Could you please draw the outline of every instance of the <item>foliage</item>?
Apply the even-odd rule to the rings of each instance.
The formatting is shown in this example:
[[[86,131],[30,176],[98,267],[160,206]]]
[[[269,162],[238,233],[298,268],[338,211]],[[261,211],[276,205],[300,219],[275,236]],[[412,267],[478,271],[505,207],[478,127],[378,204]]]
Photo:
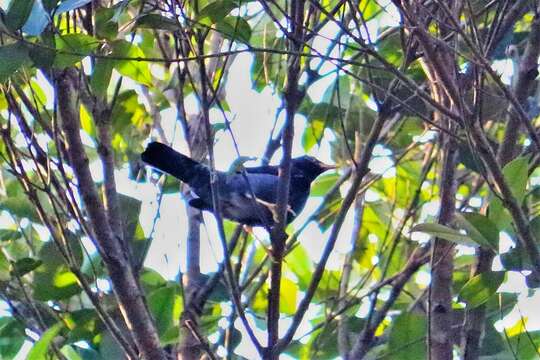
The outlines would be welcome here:
[[[273,350],[300,359],[331,359],[349,354],[352,358],[417,359],[426,357],[430,323],[434,323],[425,276],[438,270],[430,255],[431,244],[446,244],[453,272],[445,285],[451,295],[446,334],[456,352],[474,351],[481,359],[537,359],[540,346],[540,332],[528,329],[525,316],[513,327],[501,331],[493,325],[519,306],[517,296],[505,290],[510,278],[524,277],[528,288],[520,289],[523,298],[537,296],[540,285],[538,247],[540,240],[539,104],[537,74],[539,19],[523,2],[472,0],[459,14],[443,2],[435,2],[428,11],[416,2],[361,0],[352,9],[349,2],[309,2],[295,15],[288,2],[215,0],[178,2],[168,1],[11,0],[0,15],[0,301],[5,311],[0,318],[0,359],[14,359],[27,340],[33,344],[27,358],[108,359],[142,349],[137,328],[126,311],[115,270],[134,277],[145,301],[140,311],[148,315],[160,349],[184,351],[191,337],[196,337],[195,349],[236,358],[264,356],[262,332],[272,332],[269,314],[275,304],[285,330]],[[148,194],[130,195],[114,177],[128,172],[130,185],[159,187],[158,204],[164,195],[187,193],[179,182],[169,177],[161,180],[142,165],[138,156],[149,138],[171,143],[176,134],[167,132],[177,122],[194,157],[204,158],[210,151],[208,144],[235,139],[226,91],[239,82],[230,67],[242,53],[253,60],[248,73],[253,91],[276,94],[283,105],[274,111],[275,123],[266,154],[238,154],[229,171],[240,171],[252,155],[280,161],[278,150],[286,132],[281,118],[290,109],[306,126],[296,128],[294,140],[307,154],[326,148],[339,169],[319,177],[313,184],[307,214],[289,226],[284,258],[275,255],[275,245],[225,221],[221,240],[229,242],[229,256],[217,257],[216,273],[191,275],[198,264],[169,280],[146,263],[159,213],[151,230],[147,225]],[[98,195],[96,203],[87,202],[66,127],[68,103],[60,101],[60,81],[73,73],[75,112],[86,163],[92,165],[90,181]],[[450,204],[444,197],[444,156],[450,147],[458,161],[450,168],[456,191]],[[92,210],[97,204],[121,253],[109,253],[99,239],[105,229],[97,225]],[[187,225],[168,232],[171,252],[188,232]],[[453,63],[443,70],[429,52],[451,54]],[[463,341],[477,326],[484,335],[476,346]],[[501,77],[493,70],[503,61],[514,66]],[[277,285],[269,270],[278,261],[282,275]],[[438,212],[450,206],[452,221],[441,221]],[[278,298],[271,302],[272,287],[278,286]],[[297,74],[297,92],[288,92]],[[484,323],[471,323],[478,311]],[[253,119],[252,129],[259,132],[258,119]],[[482,272],[478,260],[488,259]]]

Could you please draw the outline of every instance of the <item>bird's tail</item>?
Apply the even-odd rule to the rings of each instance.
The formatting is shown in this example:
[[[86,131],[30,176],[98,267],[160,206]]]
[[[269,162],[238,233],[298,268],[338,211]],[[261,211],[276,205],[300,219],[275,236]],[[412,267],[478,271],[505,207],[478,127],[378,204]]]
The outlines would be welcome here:
[[[209,169],[205,166],[178,152],[166,145],[158,142],[153,142],[148,145],[146,149],[141,155],[141,160],[149,165],[173,176],[190,185],[194,182],[197,182],[199,186],[209,181]]]

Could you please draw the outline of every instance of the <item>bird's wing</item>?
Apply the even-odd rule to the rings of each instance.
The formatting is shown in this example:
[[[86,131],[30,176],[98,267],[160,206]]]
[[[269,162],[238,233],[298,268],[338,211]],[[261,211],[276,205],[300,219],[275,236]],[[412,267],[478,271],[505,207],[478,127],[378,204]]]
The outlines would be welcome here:
[[[256,198],[271,203],[275,202],[278,179],[277,176],[261,173],[249,173],[246,175],[247,179],[241,174],[234,174],[225,176],[220,189],[222,194],[226,194],[232,192],[251,198],[251,190]]]
[[[251,167],[244,167],[245,171],[249,174],[264,174],[277,176],[279,167],[278,166],[268,165],[263,165],[265,166]]]

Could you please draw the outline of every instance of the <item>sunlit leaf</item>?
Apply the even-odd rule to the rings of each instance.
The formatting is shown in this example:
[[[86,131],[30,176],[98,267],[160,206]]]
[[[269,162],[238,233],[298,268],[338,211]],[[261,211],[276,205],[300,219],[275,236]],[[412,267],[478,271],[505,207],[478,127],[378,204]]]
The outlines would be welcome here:
[[[35,279],[33,286],[35,298],[44,301],[66,299],[80,292],[81,290],[76,277],[68,268],[61,253],[54,242],[50,241],[43,245],[39,252],[39,259],[43,262],[41,266],[34,270],[33,274]],[[82,264],[82,248],[77,238],[73,234],[68,238],[69,246],[69,250],[78,263]],[[67,246],[63,251],[68,251]]]
[[[47,358],[47,354],[49,350],[50,345],[52,344],[54,339],[62,329],[65,326],[61,323],[57,323],[44,332],[41,337],[34,345],[30,351],[26,359],[29,360],[42,360]]]
[[[178,292],[176,286],[168,286],[157,289],[148,295],[148,306],[150,311],[154,318],[160,336],[164,335],[169,328],[173,325],[174,319],[175,309],[174,309]]]
[[[89,135],[92,137],[96,137],[96,130],[94,122],[94,120],[91,115],[83,104],[81,104],[79,113],[80,115],[80,120],[82,129]]]
[[[121,74],[128,77],[137,82],[143,85],[151,87],[153,84],[152,76],[147,62],[142,61],[145,57],[141,49],[136,45],[124,40],[119,40],[112,44],[114,57],[124,58],[123,60],[114,60],[114,68]]]
[[[305,249],[302,245],[297,245],[287,256],[285,259],[286,268],[291,270],[295,275],[298,279],[298,285],[301,290],[305,290],[309,285],[313,271],[313,265],[310,259],[308,254]]]
[[[4,253],[5,252],[0,251],[0,281],[8,281],[11,279],[10,270],[10,265],[9,261]]]

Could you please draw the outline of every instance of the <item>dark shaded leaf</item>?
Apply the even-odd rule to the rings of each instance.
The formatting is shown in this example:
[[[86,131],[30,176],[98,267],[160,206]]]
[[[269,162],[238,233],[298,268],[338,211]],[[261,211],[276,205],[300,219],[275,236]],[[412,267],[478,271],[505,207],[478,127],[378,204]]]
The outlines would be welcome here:
[[[27,49],[25,45],[21,43],[15,43],[2,46],[0,46],[0,59],[3,59],[0,62],[0,83],[4,82],[17,72],[20,68],[26,65],[30,64],[30,60]]]
[[[241,17],[227,17],[215,25],[215,29],[219,32],[225,37],[231,40],[235,40],[247,43],[249,42],[251,35],[251,28],[249,24],[246,20]]]
[[[56,56],[54,60],[53,66],[60,69],[75,65],[88,55],[99,46],[99,41],[93,37],[85,34],[77,33],[56,36],[55,40],[57,52]]]
[[[9,6],[5,19],[5,23],[8,28],[12,31],[18,30],[25,24],[29,17],[33,8],[34,0],[11,0]]]
[[[115,10],[112,8],[106,8],[105,7],[97,9],[95,17],[96,27],[96,37],[101,38],[112,40],[118,35],[118,23],[115,18]]]
[[[20,322],[13,318],[9,317],[0,317],[0,357],[3,359],[14,359],[22,346],[26,338],[24,327]]]
[[[96,60],[90,81],[90,84],[95,95],[100,97],[106,99],[107,94],[107,90],[111,79],[112,73],[114,66],[114,62],[111,60],[102,58],[96,59]]]
[[[388,345],[389,358],[397,360],[410,360],[425,359],[425,352],[426,320],[424,316],[411,313],[405,313],[398,316],[392,323],[389,336]]]
[[[137,19],[136,26],[140,28],[147,28],[155,30],[176,31],[179,29],[178,24],[176,21],[170,18],[163,16],[159,14],[145,14]]]
[[[461,213],[455,215],[456,222],[465,230],[472,240],[481,246],[488,248],[490,248],[496,252],[498,251],[499,236],[499,232],[496,226],[490,221],[488,217],[477,213]]]
[[[229,0],[219,0],[210,3],[200,10],[197,20],[200,23],[208,26],[217,23],[225,18],[236,5],[233,1]]]
[[[18,260],[13,264],[13,268],[12,270],[16,276],[22,276],[34,270],[39,267],[42,263],[42,261],[37,259],[29,258],[23,258],[19,260]]]
[[[15,240],[21,237],[22,235],[20,231],[16,230],[4,229],[0,229],[0,241],[8,241]]]

